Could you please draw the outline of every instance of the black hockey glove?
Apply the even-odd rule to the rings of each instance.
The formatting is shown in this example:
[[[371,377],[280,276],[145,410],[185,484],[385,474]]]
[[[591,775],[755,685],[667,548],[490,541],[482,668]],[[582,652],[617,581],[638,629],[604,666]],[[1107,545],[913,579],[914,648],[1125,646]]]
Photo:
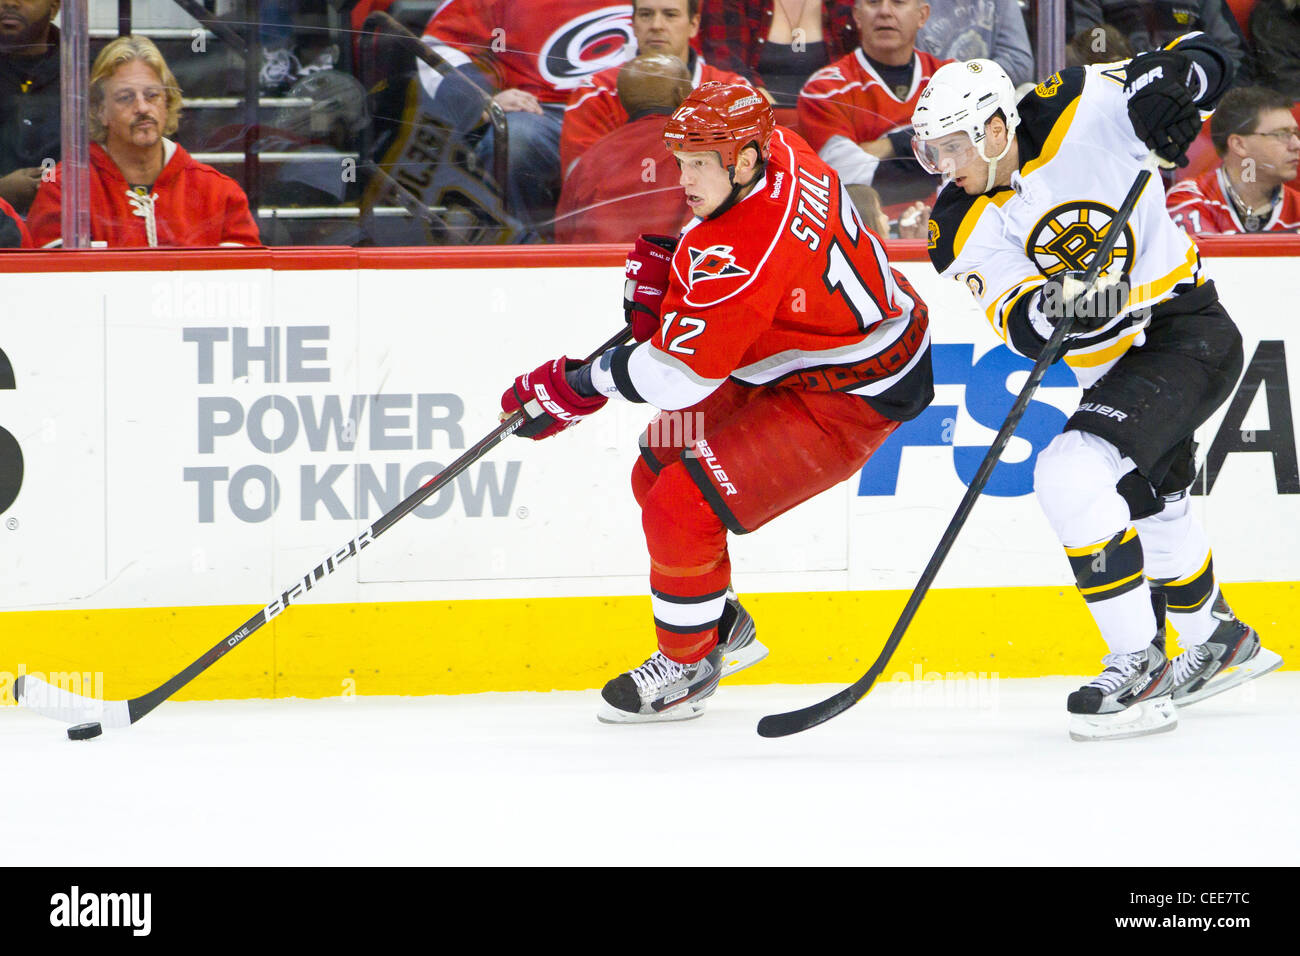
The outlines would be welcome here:
[[[1129,283],[1127,275],[1100,277],[1088,293],[1082,281],[1083,272],[1067,271],[1050,277],[1040,291],[1039,306],[1047,320],[1055,328],[1063,318],[1070,318],[1075,329],[1085,332],[1101,328],[1123,311],[1129,299]]]
[[[1200,114],[1186,82],[1193,63],[1188,57],[1174,51],[1159,51],[1140,55],[1130,60],[1125,70],[1125,91],[1128,95],[1128,114],[1137,136],[1163,160],[1185,167],[1189,161],[1185,151],[1201,131],[1202,123]]]

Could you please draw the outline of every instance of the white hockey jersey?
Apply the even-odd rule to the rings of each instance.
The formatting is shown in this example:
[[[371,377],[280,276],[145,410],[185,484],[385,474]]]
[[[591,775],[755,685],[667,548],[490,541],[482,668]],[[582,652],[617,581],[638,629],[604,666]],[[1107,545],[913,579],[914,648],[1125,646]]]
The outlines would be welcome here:
[[[940,192],[929,225],[929,253],[937,272],[968,285],[997,334],[1016,351],[1034,358],[1053,328],[1030,298],[1052,274],[1085,270],[1149,152],[1131,126],[1124,90],[1124,62],[1071,68],[1047,78],[1017,104],[1021,121],[1016,133],[1020,166],[1008,186],[974,197],[951,183]],[[1084,388],[1101,378],[1140,337],[1149,320],[1148,308],[1205,282],[1196,244],[1169,219],[1160,177],[1151,177],[1102,273],[1127,273],[1132,287],[1127,308],[1101,329],[1071,339],[1065,359]]]

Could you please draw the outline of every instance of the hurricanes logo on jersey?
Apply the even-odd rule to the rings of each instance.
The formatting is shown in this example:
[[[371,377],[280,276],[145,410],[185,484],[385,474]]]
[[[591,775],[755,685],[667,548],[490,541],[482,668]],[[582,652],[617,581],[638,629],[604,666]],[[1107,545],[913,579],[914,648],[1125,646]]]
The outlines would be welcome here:
[[[1080,200],[1066,203],[1053,208],[1039,220],[1029,232],[1025,247],[1027,255],[1037,264],[1042,274],[1049,277],[1064,271],[1086,271],[1116,213],[1115,208],[1093,201]],[[1133,265],[1135,244],[1132,226],[1127,223],[1107,262],[1102,264],[1102,273],[1131,273]],[[1117,260],[1121,263],[1118,270],[1112,267]]]
[[[572,19],[555,31],[543,44],[538,57],[539,74],[547,81],[563,91],[576,88],[585,77],[623,62],[634,39],[631,27],[631,7],[619,5],[595,10]]]
[[[736,265],[732,246],[714,245],[702,250],[688,246],[688,251],[691,261],[689,278],[691,284],[701,280],[743,275],[750,275],[749,271]]]

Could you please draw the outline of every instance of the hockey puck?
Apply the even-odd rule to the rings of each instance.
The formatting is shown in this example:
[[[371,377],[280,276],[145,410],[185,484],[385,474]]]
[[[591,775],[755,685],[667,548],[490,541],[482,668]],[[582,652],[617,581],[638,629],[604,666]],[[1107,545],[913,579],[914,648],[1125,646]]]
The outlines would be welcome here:
[[[76,725],[68,728],[67,733],[68,738],[72,740],[83,740],[95,738],[102,734],[102,726],[98,721]]]

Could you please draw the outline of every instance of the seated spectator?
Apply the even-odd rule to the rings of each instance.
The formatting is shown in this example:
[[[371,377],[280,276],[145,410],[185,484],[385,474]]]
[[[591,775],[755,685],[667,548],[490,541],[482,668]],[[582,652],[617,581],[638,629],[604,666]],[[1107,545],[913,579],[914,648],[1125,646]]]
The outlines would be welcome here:
[[[1245,44],[1238,25],[1227,9],[1224,0],[1179,0],[1178,4],[1164,0],[1072,0],[1074,17],[1073,30],[1077,33],[1088,28],[1112,24],[1126,37],[1135,54],[1160,49],[1179,36],[1194,31],[1203,31],[1222,46],[1230,56],[1240,72],[1245,64]]]
[[[669,117],[694,88],[691,75],[681,60],[663,53],[643,54],[623,66],[618,73],[617,88],[621,108],[629,117],[624,126],[605,135],[579,156],[565,182],[557,212],[556,237],[559,242],[633,242],[639,234],[676,235],[690,216],[679,187],[677,166],[663,143],[663,130]]]
[[[22,218],[6,200],[0,199],[0,248],[31,248],[33,244],[30,234]]]
[[[638,54],[657,53],[673,56],[687,65],[693,89],[704,82],[743,83],[749,82],[736,74],[713,67],[691,48],[690,43],[700,30],[700,0],[634,0],[632,24]],[[626,124],[628,117],[621,104],[617,88],[622,67],[611,67],[586,78],[570,98],[565,111],[560,143],[561,167],[566,176],[579,156],[598,139]]]
[[[1242,87],[1231,90],[1223,97],[1211,121],[1211,137],[1222,164],[1196,179],[1178,182],[1167,192],[1166,206],[1174,222],[1190,233],[1251,233],[1267,231],[1300,231],[1300,194],[1283,186],[1295,181],[1300,163],[1300,134],[1289,97],[1260,87]]]
[[[1256,53],[1256,75],[1258,84],[1275,90],[1293,99],[1300,99],[1300,0],[1258,0],[1251,12],[1249,22],[1251,35]]]
[[[845,188],[863,223],[883,238],[891,237],[891,220],[881,207],[879,194],[870,186],[863,184],[851,184]],[[931,207],[923,202],[916,202],[906,209],[900,216],[895,237],[905,239],[919,239],[927,237],[928,220]]]
[[[934,71],[946,61],[915,49],[915,37],[928,16],[929,5],[921,0],[857,0],[853,11],[861,37],[860,47],[812,76],[800,94],[798,112],[800,128],[806,140],[837,173],[845,184],[873,184],[886,205],[932,195],[936,183],[922,171],[912,155],[910,120],[914,107]]]
[[[242,190],[232,179],[193,159],[181,145],[164,138],[178,128],[182,93],[157,47],[147,38],[128,36],[111,41],[96,59],[89,78],[90,210],[92,243],[110,247],[260,245],[259,233]],[[62,162],[52,180],[43,182],[33,203],[28,222],[35,244],[44,247],[61,245]]]
[[[1033,52],[1018,0],[929,0],[931,9],[929,18],[918,33],[917,48],[945,60],[992,59],[1003,67],[1016,87],[1036,81]]]
[[[59,8],[59,0],[5,0],[0,18],[0,198],[25,215],[40,184],[42,162],[58,162],[61,151],[59,30],[51,22]]]
[[[784,0],[713,0],[702,9],[700,47],[707,60],[717,68],[740,74],[767,91],[776,106],[794,108],[803,84],[814,72],[856,49],[859,39],[853,16],[853,0],[801,0],[797,6]]]
[[[607,0],[554,0],[548,3],[523,3],[510,0],[461,0],[440,5],[425,30],[424,40],[456,70],[446,78],[421,62],[418,71],[434,117],[459,132],[468,132],[481,124],[484,93],[505,110],[508,134],[508,170],[503,188],[509,212],[542,238],[549,238],[551,220],[561,186],[560,139],[565,106],[570,94],[586,76],[623,62],[631,35],[631,6],[611,6]],[[490,126],[475,147],[483,169],[491,169],[496,136]]]
[[[1065,52],[1067,67],[1109,63],[1130,59],[1134,56],[1134,52],[1123,34],[1115,27],[1108,23],[1078,31],[1067,44]]]

